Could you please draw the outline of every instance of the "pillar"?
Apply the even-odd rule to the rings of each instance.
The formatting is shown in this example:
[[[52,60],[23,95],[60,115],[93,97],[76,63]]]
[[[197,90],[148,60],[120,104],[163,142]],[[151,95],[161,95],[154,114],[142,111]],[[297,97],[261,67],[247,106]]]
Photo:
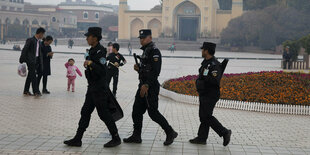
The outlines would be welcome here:
[[[4,24],[0,24],[1,30],[0,29],[1,33],[1,40],[5,39],[4,38]]]
[[[29,37],[31,37],[31,32],[32,34],[31,29],[32,28],[31,25],[29,25]]]

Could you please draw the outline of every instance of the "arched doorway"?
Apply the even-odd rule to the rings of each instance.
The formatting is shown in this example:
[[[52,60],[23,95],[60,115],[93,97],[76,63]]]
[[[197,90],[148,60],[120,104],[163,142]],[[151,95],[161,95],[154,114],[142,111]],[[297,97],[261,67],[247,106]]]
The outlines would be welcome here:
[[[29,38],[31,35],[31,28],[30,23],[28,19],[24,19],[23,22],[23,26],[25,30],[25,33],[28,34]]]
[[[32,25],[35,26],[39,27],[39,23],[36,19],[32,21]]]
[[[19,19],[16,18],[14,22],[15,25],[20,25],[21,24]]]
[[[154,20],[153,18],[150,22],[149,20],[148,27],[148,28],[152,30],[152,37],[155,38],[159,38],[160,34],[162,31],[162,26],[161,22],[157,19],[154,18]]]
[[[196,5],[192,2],[188,1],[184,1],[177,6],[174,11],[174,30],[175,34],[174,35],[177,39],[181,40],[192,41],[196,41],[198,36],[199,36],[200,30],[200,22],[201,12],[198,6]]]
[[[131,38],[137,38],[139,35],[139,30],[142,29],[143,29],[144,25],[143,21],[138,18],[134,19],[131,23],[131,29],[130,34],[131,32]]]

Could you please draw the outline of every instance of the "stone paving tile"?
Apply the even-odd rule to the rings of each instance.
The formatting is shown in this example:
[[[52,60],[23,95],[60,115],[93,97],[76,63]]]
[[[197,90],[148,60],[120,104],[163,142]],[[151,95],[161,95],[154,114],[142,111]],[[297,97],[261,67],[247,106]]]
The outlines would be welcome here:
[[[0,82],[0,88],[5,88],[6,91],[0,91],[0,114],[1,118],[0,125],[0,154],[71,154],[197,154],[280,154],[284,153],[293,154],[310,154],[310,136],[307,131],[310,127],[310,118],[306,116],[301,116],[274,114],[269,114],[216,108],[214,114],[220,120],[222,124],[233,130],[231,145],[227,147],[222,147],[222,138],[218,137],[215,132],[211,129],[207,145],[192,145],[187,141],[196,136],[199,125],[198,106],[189,104],[177,103],[164,97],[160,97],[159,109],[179,134],[174,144],[168,147],[162,146],[166,136],[163,130],[145,114],[142,135],[143,143],[135,145],[124,144],[114,149],[104,149],[102,145],[110,140],[110,136],[105,125],[101,121],[95,112],[83,139],[83,148],[78,148],[63,146],[63,140],[74,137],[80,115],[80,109],[83,103],[86,89],[86,78],[77,78],[76,93],[70,93],[65,90],[66,84],[64,64],[69,57],[75,58],[77,66],[82,69],[83,55],[66,55],[56,54],[52,62],[52,74],[49,78],[48,88],[52,93],[37,99],[30,97],[23,97],[21,93],[25,79],[17,76],[16,71],[19,53],[10,51],[0,51],[2,55],[0,59]],[[131,115],[135,92],[138,82],[136,73],[132,71],[133,59],[126,56],[128,63],[123,69],[127,71],[126,73],[120,72],[118,99],[125,115],[117,124],[122,139],[132,134],[132,122]],[[196,74],[201,60],[193,59],[164,59],[162,72],[159,79],[161,83],[170,78],[178,77],[190,74]],[[226,71],[230,73],[267,70],[280,70],[279,61],[239,61],[231,60]]]

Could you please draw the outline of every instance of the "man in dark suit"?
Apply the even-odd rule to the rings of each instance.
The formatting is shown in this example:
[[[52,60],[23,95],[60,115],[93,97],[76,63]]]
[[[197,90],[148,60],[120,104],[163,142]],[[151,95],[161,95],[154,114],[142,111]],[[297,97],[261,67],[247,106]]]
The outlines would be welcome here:
[[[29,96],[33,95],[29,92],[30,84],[32,84],[32,87],[34,95],[38,97],[41,96],[41,92],[39,90],[36,76],[38,71],[42,71],[43,69],[43,64],[42,66],[43,58],[41,52],[40,43],[40,39],[44,38],[45,30],[44,28],[38,28],[35,35],[31,38],[27,39],[21,54],[19,61],[20,63],[24,63],[24,61],[27,65],[28,71],[28,75],[25,84],[24,91],[24,95]]]

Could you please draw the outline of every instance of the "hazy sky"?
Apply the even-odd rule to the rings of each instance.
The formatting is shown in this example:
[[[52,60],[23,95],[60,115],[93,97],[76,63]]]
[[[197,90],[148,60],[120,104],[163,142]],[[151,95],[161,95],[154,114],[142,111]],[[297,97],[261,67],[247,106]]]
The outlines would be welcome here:
[[[128,0],[128,4],[129,4],[131,9],[138,10],[148,10],[158,4],[159,4],[159,0]],[[61,3],[59,2],[63,2],[66,0],[49,0],[45,1],[39,0],[24,0],[25,2],[29,2],[35,4],[53,4],[55,5]],[[97,3],[100,4],[104,3],[105,4],[114,4],[116,5],[120,2],[117,0],[93,0]],[[86,0],[82,0],[84,1]]]

